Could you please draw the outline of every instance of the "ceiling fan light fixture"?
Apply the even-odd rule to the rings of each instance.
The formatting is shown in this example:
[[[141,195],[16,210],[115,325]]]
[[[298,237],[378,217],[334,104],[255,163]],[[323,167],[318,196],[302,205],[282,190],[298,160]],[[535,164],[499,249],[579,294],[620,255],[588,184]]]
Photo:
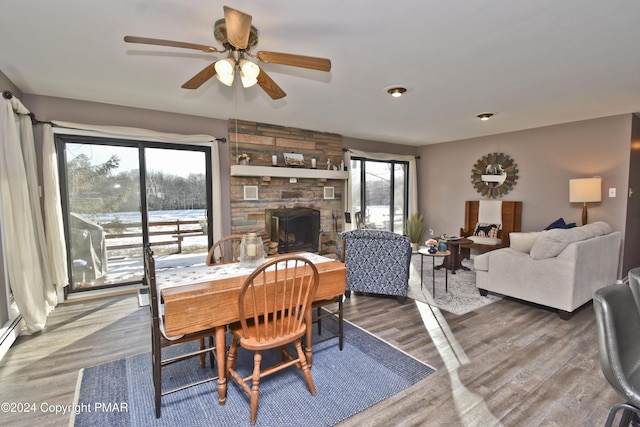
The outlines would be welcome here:
[[[245,59],[239,60],[240,75],[242,84],[244,88],[251,87],[257,83],[257,78],[260,72],[260,69],[258,65],[252,62]]]
[[[490,119],[490,118],[494,116],[494,114],[492,113],[482,113],[475,116],[478,118],[482,121],[486,121]]]
[[[232,86],[235,74],[235,61],[231,58],[227,58],[220,60],[215,63],[216,76],[219,81],[228,86]]]
[[[407,87],[397,86],[395,87],[391,87],[386,89],[387,93],[388,93],[393,97],[400,97],[405,93],[407,92]]]
[[[257,79],[258,75],[259,75],[260,69],[258,65],[252,62],[245,59],[241,59],[243,60],[240,60],[240,68],[242,73],[249,78],[253,79]]]
[[[256,83],[257,85],[257,79],[248,77],[241,71],[240,74],[241,81],[244,88],[253,87]]]

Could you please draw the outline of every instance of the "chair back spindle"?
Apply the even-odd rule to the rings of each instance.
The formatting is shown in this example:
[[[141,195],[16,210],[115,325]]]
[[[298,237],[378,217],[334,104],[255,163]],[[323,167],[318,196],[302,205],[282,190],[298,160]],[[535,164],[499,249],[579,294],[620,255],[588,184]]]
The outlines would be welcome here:
[[[239,310],[244,338],[249,336],[249,318],[252,325],[259,325],[256,329],[256,338],[258,342],[273,340],[279,337],[285,337],[298,332],[304,326],[305,314],[309,308],[316,291],[318,279],[317,270],[309,261],[302,257],[287,257],[273,259],[252,273],[246,280],[241,291],[239,299]],[[251,312],[246,308],[250,307]]]
[[[226,236],[217,241],[210,249],[205,260],[207,265],[225,264],[239,262],[240,260],[240,245],[243,235],[241,234],[231,234],[233,235]]]

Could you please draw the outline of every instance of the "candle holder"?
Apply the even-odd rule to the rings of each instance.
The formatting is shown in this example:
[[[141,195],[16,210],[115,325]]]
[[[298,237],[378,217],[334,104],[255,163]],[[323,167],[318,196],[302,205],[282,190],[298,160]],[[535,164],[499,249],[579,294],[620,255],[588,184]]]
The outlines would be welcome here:
[[[264,249],[262,239],[255,233],[250,233],[243,235],[240,247],[240,263],[242,267],[256,268],[264,262]]]

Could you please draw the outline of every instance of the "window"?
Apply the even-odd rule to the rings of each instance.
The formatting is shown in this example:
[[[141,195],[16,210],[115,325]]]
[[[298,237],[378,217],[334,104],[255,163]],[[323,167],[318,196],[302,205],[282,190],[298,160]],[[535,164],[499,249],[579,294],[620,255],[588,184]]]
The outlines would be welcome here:
[[[400,234],[404,234],[404,226],[408,208],[408,175],[409,163],[405,161],[388,161],[374,160],[352,156],[351,160],[352,192],[352,211],[356,213],[363,212],[355,216],[359,219],[361,218],[365,228],[372,228],[396,232]]]
[[[70,292],[140,283],[143,276],[142,249],[144,243],[150,242],[156,255],[165,257],[170,266],[192,264],[203,261],[212,239],[211,226],[211,155],[209,146],[173,144],[66,135],[57,135],[56,142],[58,153],[62,198],[70,277]]]

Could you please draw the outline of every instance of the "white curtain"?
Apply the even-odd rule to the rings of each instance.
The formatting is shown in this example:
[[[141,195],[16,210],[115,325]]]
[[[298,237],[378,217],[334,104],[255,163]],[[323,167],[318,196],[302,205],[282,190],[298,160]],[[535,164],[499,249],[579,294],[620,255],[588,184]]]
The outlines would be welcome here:
[[[44,124],[43,133],[43,147],[42,151],[43,161],[43,173],[44,203],[46,238],[48,247],[53,283],[58,286],[58,301],[61,302],[64,298],[64,291],[62,288],[68,284],[67,256],[64,235],[61,198],[60,193],[57,155],[54,147],[52,126],[49,124]]]
[[[69,134],[77,134],[94,136],[99,137],[106,137],[161,142],[192,144],[196,145],[205,143],[211,146],[212,182],[213,208],[220,207],[222,202],[221,197],[220,168],[218,146],[215,144],[216,138],[212,136],[200,134],[190,135],[186,135],[167,133],[144,129],[127,127],[90,125],[67,122],[55,120],[51,122],[58,127],[54,128],[54,133]],[[214,241],[219,240],[222,236],[222,222],[221,215],[214,215],[212,224],[213,236]],[[51,134],[51,144],[53,144],[53,137]]]
[[[0,113],[0,148],[2,156],[0,162],[0,207],[2,214],[2,226],[4,262],[10,286],[14,299],[29,332],[40,331],[45,327],[47,316],[56,304],[55,289],[52,278],[40,204],[35,151],[32,128],[29,112],[17,98],[13,97],[8,100],[3,98]]]
[[[407,155],[400,155],[384,153],[373,153],[352,149],[346,151],[346,163],[349,167],[349,180],[345,184],[345,211],[354,212],[352,204],[353,197],[352,192],[352,184],[355,179],[361,179],[352,175],[353,171],[351,167],[351,157],[359,157],[373,160],[390,161],[406,161],[409,163],[408,202],[408,215],[418,210],[417,179],[416,163],[415,156]],[[351,228],[354,229],[356,228],[355,220],[352,216]]]

